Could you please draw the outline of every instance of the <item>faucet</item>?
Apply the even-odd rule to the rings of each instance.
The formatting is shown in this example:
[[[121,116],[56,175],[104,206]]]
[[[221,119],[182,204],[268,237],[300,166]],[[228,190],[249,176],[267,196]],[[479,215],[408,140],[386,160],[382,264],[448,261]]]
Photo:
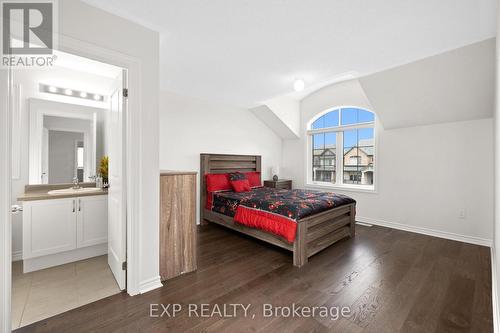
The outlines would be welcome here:
[[[80,189],[80,187],[78,177],[74,177],[73,180],[73,185],[72,189],[76,189],[74,190]]]

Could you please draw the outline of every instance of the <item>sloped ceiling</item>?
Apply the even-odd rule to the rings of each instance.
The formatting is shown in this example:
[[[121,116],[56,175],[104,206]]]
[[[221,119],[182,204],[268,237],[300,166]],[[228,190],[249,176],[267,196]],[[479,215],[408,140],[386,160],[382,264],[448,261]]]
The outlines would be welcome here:
[[[362,76],[484,40],[496,36],[496,0],[372,0],[368,1],[328,0],[255,0],[249,1],[221,0],[199,1],[173,0],[84,0],[86,2],[149,27],[160,32],[161,88],[182,95],[248,108],[261,105],[263,101],[292,92],[294,79],[300,77],[310,86],[327,81],[352,70]]]
[[[495,63],[495,39],[490,39],[388,70],[360,78],[359,81],[374,110],[377,114],[384,128],[388,129],[421,125],[459,121],[492,117],[494,109]]]
[[[288,126],[286,121],[270,108],[266,105],[261,105],[261,106],[249,109],[253,114],[273,131],[282,139],[295,139],[299,137],[299,134],[295,132]]]

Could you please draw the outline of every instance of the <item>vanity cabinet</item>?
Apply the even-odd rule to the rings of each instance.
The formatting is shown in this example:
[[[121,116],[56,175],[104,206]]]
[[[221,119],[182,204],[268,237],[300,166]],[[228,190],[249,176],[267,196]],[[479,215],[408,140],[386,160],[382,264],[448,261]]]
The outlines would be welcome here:
[[[56,199],[29,201],[24,202],[23,207],[23,259],[29,259],[77,249],[107,242],[107,195],[92,196]]]
[[[76,205],[75,198],[64,198],[66,199],[45,200],[25,202],[23,206],[23,259],[37,257],[75,249],[76,247]]]
[[[89,197],[84,197],[78,198],[77,224],[77,248],[95,245],[105,243],[107,242],[108,224],[108,209],[107,196],[91,196]]]

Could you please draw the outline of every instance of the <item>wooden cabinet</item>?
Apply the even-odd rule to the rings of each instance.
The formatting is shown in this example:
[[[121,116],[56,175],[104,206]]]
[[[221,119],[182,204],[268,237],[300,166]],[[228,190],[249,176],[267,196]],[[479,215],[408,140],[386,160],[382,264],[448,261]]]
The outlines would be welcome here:
[[[265,180],[264,182],[264,186],[278,189],[292,189],[292,180],[280,179],[276,181],[272,180]]]
[[[88,197],[84,197],[78,198],[77,225],[77,246],[78,248],[100,244],[107,242],[108,234],[108,209],[107,196],[90,196]]]
[[[29,259],[77,249],[107,242],[107,195],[44,200],[25,201],[23,205],[23,259]]]
[[[185,172],[163,171],[160,176],[160,273],[162,281],[182,274],[196,270],[196,179],[197,177],[195,172]]]

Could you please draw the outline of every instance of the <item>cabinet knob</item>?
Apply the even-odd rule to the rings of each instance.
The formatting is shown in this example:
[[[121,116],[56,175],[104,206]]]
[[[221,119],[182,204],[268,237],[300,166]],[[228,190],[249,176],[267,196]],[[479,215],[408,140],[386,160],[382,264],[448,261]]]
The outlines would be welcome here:
[[[73,211],[72,209],[73,213],[76,211],[76,200],[73,200]]]

